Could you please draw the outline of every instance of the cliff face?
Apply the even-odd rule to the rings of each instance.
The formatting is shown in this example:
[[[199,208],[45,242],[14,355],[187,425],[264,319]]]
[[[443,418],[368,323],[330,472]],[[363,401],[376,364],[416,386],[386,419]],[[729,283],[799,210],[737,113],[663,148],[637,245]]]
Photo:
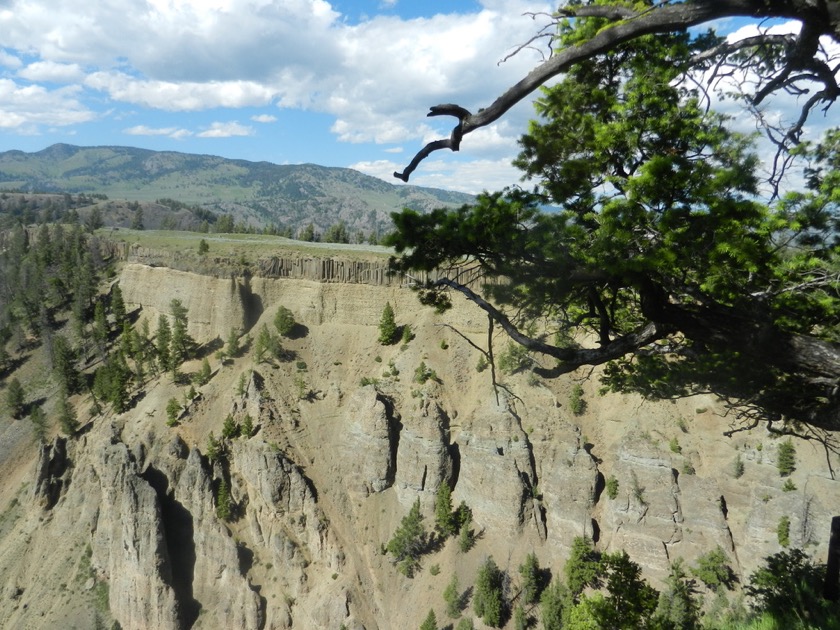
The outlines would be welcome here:
[[[794,489],[786,492],[775,465],[779,441],[759,429],[722,437],[728,426],[711,398],[654,403],[633,396],[597,395],[597,380],[578,375],[537,383],[521,375],[503,377],[509,392],[493,392],[487,373],[475,371],[478,354],[450,325],[480,345],[486,340],[485,318],[464,303],[442,316],[420,307],[411,291],[377,281],[346,283],[284,278],[214,278],[127,263],[119,277],[125,301],[154,327],[174,297],[188,307],[189,331],[200,344],[226,338],[231,328],[254,334],[282,305],[292,310],[301,327],[294,339],[283,339],[286,360],[256,365],[249,352],[223,365],[211,355],[213,377],[187,406],[177,427],[166,426],[167,400],[184,400],[184,388],[166,375],[148,381],[128,413],[96,415],[73,439],[60,440],[16,460],[28,480],[0,518],[0,613],[9,627],[58,627],[69,619],[79,627],[92,627],[96,618],[118,621],[123,628],[398,628],[418,626],[431,607],[443,614],[442,592],[453,572],[465,587],[473,583],[477,565],[489,554],[513,576],[526,553],[536,551],[542,565],[559,574],[574,536],[588,535],[604,550],[626,549],[656,584],[678,556],[690,562],[719,545],[743,579],[770,553],[780,550],[776,529],[782,516],[790,518],[790,542],[825,560],[831,510],[840,504],[840,483],[832,479],[822,450],[798,440]],[[431,529],[436,489],[443,480],[451,484],[455,506],[463,500],[472,510],[479,539],[474,550],[461,555],[451,541],[423,559],[424,569],[412,581],[398,573],[381,550],[417,497]],[[399,325],[409,324],[417,337],[405,345],[379,346],[377,325],[386,301],[394,305]],[[222,441],[223,456],[211,462],[206,455],[208,434],[219,436],[227,414],[241,423],[250,415],[255,434]],[[220,485],[229,488],[233,518],[225,523],[215,513]],[[583,383],[586,411],[575,416],[569,398],[575,382]],[[439,377],[420,384],[413,376],[421,361]],[[199,370],[197,360],[183,367],[187,374]],[[743,463],[743,475],[735,475],[736,457]],[[442,571],[436,578],[427,568],[436,563]]]

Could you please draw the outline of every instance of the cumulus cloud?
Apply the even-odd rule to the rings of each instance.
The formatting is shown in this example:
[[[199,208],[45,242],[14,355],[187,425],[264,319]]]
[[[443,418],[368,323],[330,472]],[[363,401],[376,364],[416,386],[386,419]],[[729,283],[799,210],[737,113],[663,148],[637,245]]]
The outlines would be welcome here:
[[[25,134],[37,133],[38,126],[62,127],[90,121],[96,119],[97,114],[84,105],[79,99],[80,90],[75,87],[65,87],[53,90],[37,85],[21,85],[10,79],[0,79],[0,128],[9,131],[15,130]]]
[[[277,121],[277,117],[272,115],[263,114],[261,115],[256,115],[251,117],[251,120],[261,123],[272,123]]]
[[[42,61],[31,63],[17,72],[18,77],[37,82],[70,83],[81,81],[84,77],[84,73],[78,64],[72,64],[58,63],[51,61]]]
[[[205,138],[222,138],[240,136],[249,136],[254,135],[254,128],[243,125],[235,121],[231,122],[213,122],[209,129],[198,133],[196,137]]]
[[[489,190],[497,190],[518,184],[522,173],[511,165],[511,159],[487,160],[453,161],[443,159],[425,161],[423,170],[416,171],[410,182],[414,185],[448,189],[471,194],[476,194]],[[403,170],[404,165],[389,160],[360,161],[349,167],[391,183],[398,183],[392,173]]]

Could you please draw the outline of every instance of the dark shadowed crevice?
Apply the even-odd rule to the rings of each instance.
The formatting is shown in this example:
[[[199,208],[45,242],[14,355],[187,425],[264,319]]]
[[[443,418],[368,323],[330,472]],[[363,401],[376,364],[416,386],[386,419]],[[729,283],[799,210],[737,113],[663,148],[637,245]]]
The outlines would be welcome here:
[[[450,486],[454,492],[459,479],[461,463],[461,455],[459,446],[457,442],[453,442],[448,447],[448,451],[452,464],[452,469],[450,482]]]
[[[592,536],[592,544],[598,544],[600,537],[600,526],[596,519],[592,518],[591,520]]]
[[[397,411],[392,400],[385,396],[377,393],[377,400],[381,402],[384,406],[387,420],[390,451],[389,457],[389,461],[386,473],[386,487],[392,487],[395,481],[397,472],[397,456],[402,428],[401,417]]]
[[[605,478],[602,472],[599,469],[596,476],[596,478],[594,490],[593,505],[596,505],[599,501],[605,488],[606,483]]]
[[[193,517],[183,504],[177,501],[168,490],[168,480],[165,474],[151,465],[141,475],[157,493],[161,508],[161,516],[171,573],[171,586],[178,602],[182,628],[191,628],[197,619],[202,605],[193,597],[193,586],[196,557]]]
[[[247,269],[242,283],[235,282],[238,290],[240,302],[243,308],[243,324],[245,332],[250,331],[258,321],[263,312],[264,308],[261,297],[252,292],[250,280],[251,276]]]

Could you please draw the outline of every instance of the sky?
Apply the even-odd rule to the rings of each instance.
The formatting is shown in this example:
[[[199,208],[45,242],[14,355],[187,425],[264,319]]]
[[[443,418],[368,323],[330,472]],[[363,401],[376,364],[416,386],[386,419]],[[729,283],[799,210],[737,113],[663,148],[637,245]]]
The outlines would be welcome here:
[[[391,173],[402,169],[426,142],[449,135],[452,118],[426,118],[429,106],[454,102],[473,111],[490,103],[540,61],[539,51],[527,49],[502,62],[516,47],[528,41],[543,22],[538,14],[551,11],[554,3],[525,0],[149,0],[0,0],[0,150],[38,151],[59,142],[83,146],[122,145],[285,164],[311,163],[352,168],[397,184]],[[523,101],[497,123],[467,135],[459,153],[437,152],[420,165],[410,183],[473,193],[516,184],[521,176],[509,163],[517,153],[517,139],[533,116],[532,101]]]

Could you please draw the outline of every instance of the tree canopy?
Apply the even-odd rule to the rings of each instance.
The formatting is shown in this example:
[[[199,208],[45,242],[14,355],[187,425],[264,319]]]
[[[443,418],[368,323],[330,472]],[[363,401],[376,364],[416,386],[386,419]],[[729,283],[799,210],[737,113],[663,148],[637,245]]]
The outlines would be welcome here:
[[[727,117],[710,110],[705,89],[690,73],[699,64],[739,63],[747,71],[762,61],[765,73],[744,103],[754,108],[774,90],[793,90],[806,79],[821,86],[803,107],[803,115],[835,99],[837,68],[820,56],[819,35],[840,39],[838,3],[698,1],[673,4],[575,4],[559,10],[552,39],[555,55],[532,73],[533,89],[560,72],[566,72],[555,86],[544,88],[516,163],[535,187],[482,194],[474,205],[424,215],[408,210],[393,216],[397,229],[389,240],[400,256],[394,265],[403,272],[434,271],[433,279],[420,286],[422,301],[446,309],[453,289],[485,310],[490,321],[541,360],[536,372],[549,378],[585,366],[604,365],[605,386],[663,398],[712,391],[731,403],[732,412],[749,427],[760,421],[802,423],[807,430],[840,428],[840,319],[837,206],[840,196],[840,129],[829,132],[819,143],[799,142],[802,126],[788,128],[778,147],[807,165],[805,187],[761,198],[759,165],[751,138],[729,130]],[[685,28],[730,15],[800,18],[803,25],[799,36],[769,36],[737,46],[711,34],[694,35]],[[489,121],[486,111],[461,118],[461,134]]]

